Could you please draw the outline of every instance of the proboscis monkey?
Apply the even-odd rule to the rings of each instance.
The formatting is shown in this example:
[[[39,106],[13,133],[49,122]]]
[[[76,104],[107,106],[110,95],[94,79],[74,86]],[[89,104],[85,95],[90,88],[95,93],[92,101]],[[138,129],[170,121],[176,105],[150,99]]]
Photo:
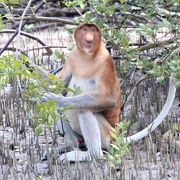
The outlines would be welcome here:
[[[118,81],[114,64],[111,55],[105,47],[102,38],[101,31],[96,24],[88,23],[82,23],[74,30],[74,35],[76,46],[72,51],[66,61],[62,71],[58,74],[58,78],[64,81],[69,88],[79,87],[81,92],[77,95],[75,95],[71,92],[67,92],[66,98],[62,95],[58,95],[51,93],[45,93],[43,99],[45,100],[56,99],[58,106],[63,107],[71,105],[73,108],[66,111],[66,115],[69,121],[69,122],[64,120],[58,123],[58,126],[61,133],[64,133],[64,138],[67,148],[76,147],[80,137],[84,139],[87,149],[87,151],[74,150],[60,156],[60,161],[66,160],[69,161],[76,161],[91,160],[92,157],[99,158],[103,157],[102,149],[108,149],[111,141],[110,131],[114,128],[119,121],[120,111],[120,87]]]

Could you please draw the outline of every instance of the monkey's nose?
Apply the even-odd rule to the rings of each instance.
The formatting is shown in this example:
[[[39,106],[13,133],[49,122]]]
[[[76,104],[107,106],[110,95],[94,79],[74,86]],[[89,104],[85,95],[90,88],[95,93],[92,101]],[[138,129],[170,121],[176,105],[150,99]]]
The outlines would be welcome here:
[[[94,39],[94,38],[92,34],[86,34],[85,40],[87,41],[85,42],[92,43]]]

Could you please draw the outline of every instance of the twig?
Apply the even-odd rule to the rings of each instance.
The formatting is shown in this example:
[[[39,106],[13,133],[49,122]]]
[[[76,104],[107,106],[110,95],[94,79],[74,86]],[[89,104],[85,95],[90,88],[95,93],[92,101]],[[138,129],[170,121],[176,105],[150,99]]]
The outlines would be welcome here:
[[[180,17],[180,13],[176,12],[172,12],[165,9],[164,9],[157,7],[157,12],[160,12],[164,14],[169,17],[173,16],[177,16]]]
[[[34,169],[27,163],[27,166],[33,171],[37,178],[37,179],[42,180],[42,179]]]
[[[17,30],[5,45],[0,51],[0,56],[3,52],[9,45],[17,35],[18,34],[18,30]],[[38,11],[45,3],[43,0],[36,9],[35,12],[35,13],[38,12]],[[25,20],[27,21],[24,21],[21,27],[22,30],[25,25],[29,20]]]
[[[76,10],[80,16],[83,16],[81,12],[79,11],[80,10],[76,8],[78,7],[74,7],[75,11]]]
[[[62,18],[49,17],[35,16],[26,16],[28,17],[24,17],[23,20],[28,20],[29,22],[29,20],[42,21],[43,21],[58,22],[66,24],[77,25],[79,24],[71,20],[69,20]],[[22,17],[18,17],[20,18],[16,18],[12,19],[15,21],[19,21],[22,20]],[[9,20],[7,20],[3,22],[5,22],[6,23],[11,21]]]
[[[164,41],[160,41],[153,43],[149,43],[139,48],[137,48],[137,50],[142,51],[147,50],[161,46],[167,44],[172,43],[177,40],[179,39],[177,38],[171,38],[173,39],[169,39]]]
[[[131,91],[123,105],[122,104],[121,110],[125,109],[124,108],[130,100],[132,97],[134,93],[137,88],[138,85],[144,80],[153,76],[148,76],[147,74],[142,77],[140,79],[135,85],[132,91]],[[178,53],[180,53],[180,47],[179,47],[174,50],[162,60],[160,60],[160,63],[165,63],[165,62],[170,60],[172,57],[174,55]],[[155,61],[156,63],[156,60]]]
[[[165,61],[169,61],[172,57],[173,56],[176,54],[180,53],[180,47],[179,47],[175,49],[162,60],[163,64]]]
[[[44,49],[45,48],[46,49],[47,48],[51,49],[49,48],[67,48],[67,46],[62,46],[56,45],[58,46],[46,46],[38,47],[26,50],[25,52],[36,50]]]
[[[31,39],[35,40],[41,44],[43,47],[44,45],[44,47],[46,50],[49,56],[50,55],[53,53],[51,50],[46,44],[36,37],[29,33],[28,33],[21,31],[20,30],[20,34],[25,36]],[[15,30],[4,30],[0,31],[0,33],[14,33],[17,31]]]
[[[13,47],[10,47],[6,48],[5,52],[7,49],[7,51],[11,51],[15,52],[16,50],[17,49]],[[18,49],[18,51],[25,55],[26,56],[27,56],[26,52],[21,50],[22,49]],[[0,49],[1,49],[1,48],[0,47]]]
[[[125,109],[124,108],[133,96],[134,93],[140,83],[144,80],[148,78],[151,78],[153,76],[144,75],[144,76],[140,78],[138,82],[137,82],[132,90],[128,96],[126,100],[122,106],[121,105],[121,110]]]
[[[29,1],[22,15],[22,20],[20,20],[19,26],[17,32],[17,39],[16,44],[17,42],[17,49],[19,47],[20,43],[21,30],[23,25],[23,18],[24,18],[26,14],[28,9],[30,8],[32,0],[29,0]]]
[[[4,7],[6,11],[10,16],[10,17],[13,22],[13,16],[7,5],[2,2],[0,2],[0,5],[1,3]]]

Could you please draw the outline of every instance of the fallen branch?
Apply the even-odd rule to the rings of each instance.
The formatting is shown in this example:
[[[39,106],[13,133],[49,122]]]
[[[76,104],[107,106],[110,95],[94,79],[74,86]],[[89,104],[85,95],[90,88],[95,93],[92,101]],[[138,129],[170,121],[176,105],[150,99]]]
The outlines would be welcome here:
[[[27,167],[28,167],[33,171],[35,175],[37,180],[42,180],[42,177],[38,175],[38,174],[29,163],[27,163]]]

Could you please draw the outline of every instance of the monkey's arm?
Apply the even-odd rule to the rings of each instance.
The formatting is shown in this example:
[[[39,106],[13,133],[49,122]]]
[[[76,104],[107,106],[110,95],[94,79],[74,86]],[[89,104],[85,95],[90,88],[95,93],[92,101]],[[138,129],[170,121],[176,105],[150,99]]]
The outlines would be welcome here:
[[[65,84],[65,86],[69,86],[68,85],[71,79],[72,75],[71,68],[69,63],[70,59],[68,58],[65,62],[63,69],[58,73],[57,78],[62,80]]]
[[[116,98],[109,96],[104,96],[100,95],[97,91],[93,91],[93,92],[81,94],[76,96],[66,97],[65,97],[61,95],[57,95],[53,93],[47,92],[49,93],[45,93],[42,99],[44,101],[52,100],[53,99],[57,100],[57,102],[58,106],[63,107],[69,106],[73,106],[73,109],[86,110],[94,110],[99,112],[100,111],[111,108],[115,106],[117,102],[116,103]]]

